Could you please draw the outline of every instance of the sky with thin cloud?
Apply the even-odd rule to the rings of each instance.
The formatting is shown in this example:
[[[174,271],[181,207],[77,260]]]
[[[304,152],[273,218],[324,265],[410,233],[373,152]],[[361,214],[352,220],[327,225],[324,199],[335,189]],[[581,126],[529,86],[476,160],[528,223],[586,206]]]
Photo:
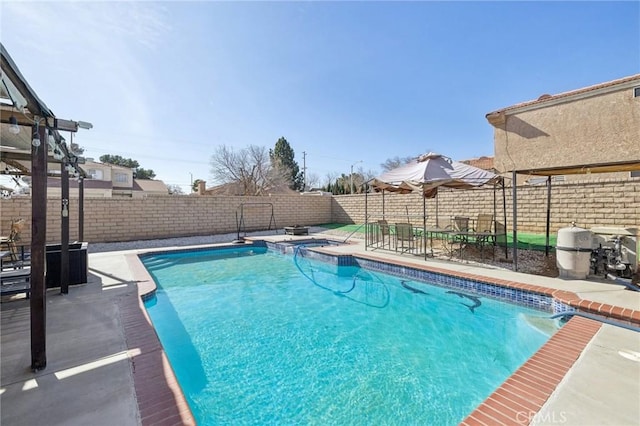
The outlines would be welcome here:
[[[640,2],[367,2],[214,2],[210,1],[176,2],[23,2],[3,1],[0,10],[0,39],[31,86],[58,117],[92,122],[95,128],[73,136],[89,158],[109,154],[137,159],[142,167],[153,169],[166,184],[181,185],[187,193],[191,179],[204,179],[211,185],[210,158],[220,144],[241,149],[253,144],[272,149],[279,137],[285,136],[294,150],[296,161],[323,182],[328,175],[348,174],[351,167],[377,174],[386,158],[415,156],[431,150],[459,160],[493,155],[493,130],[484,117],[489,112],[548,94],[555,94],[640,73]]]

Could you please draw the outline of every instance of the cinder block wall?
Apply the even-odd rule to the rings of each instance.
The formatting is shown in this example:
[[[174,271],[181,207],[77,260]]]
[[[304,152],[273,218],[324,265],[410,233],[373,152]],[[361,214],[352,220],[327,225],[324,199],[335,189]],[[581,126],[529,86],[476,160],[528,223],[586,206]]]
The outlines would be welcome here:
[[[88,198],[84,201],[84,241],[93,242],[128,241],[237,232],[236,211],[240,220],[240,206],[243,202],[243,220],[246,231],[269,228],[271,218],[271,203],[273,207],[275,226],[311,225],[331,222],[331,196],[274,195],[270,197],[247,197],[225,196],[206,197],[188,196],[161,196],[142,199]],[[27,218],[31,218],[31,199],[18,197],[0,201],[2,235],[8,235],[12,218]],[[60,241],[60,199],[49,198],[47,205],[47,241],[53,243]],[[78,240],[78,199],[70,199],[70,241]],[[31,225],[29,220],[23,232],[21,244],[30,243]]]
[[[630,181],[607,180],[591,181],[578,181],[553,185],[551,194],[550,229],[552,233],[575,222],[577,226],[588,228],[595,226],[623,226],[640,228],[640,179],[635,178]],[[452,216],[465,216],[473,218],[482,213],[493,213],[494,197],[493,189],[484,189],[470,190],[454,190],[442,189],[436,199],[426,199],[427,221],[428,226],[436,226],[436,210],[440,226],[446,226]],[[544,233],[547,213],[547,186],[518,186],[518,229],[523,232]],[[384,200],[385,218],[389,221],[410,221],[416,225],[422,224],[422,198],[417,194],[404,195],[385,193]],[[363,223],[365,216],[364,203],[364,194],[333,197],[332,208],[333,221],[345,223]],[[383,198],[381,192],[367,196],[367,211],[370,222],[381,218]],[[513,222],[512,187],[505,187],[507,227],[511,231]],[[502,189],[497,189],[496,194],[496,215],[499,222],[504,223]]]
[[[273,203],[275,224],[279,228],[296,225],[314,225],[333,222],[344,223],[363,223],[365,219],[365,196],[360,194],[332,197],[324,196],[274,195],[270,197],[251,197],[217,196],[213,197],[181,196],[151,197],[144,199],[85,198],[85,221],[84,240],[91,242],[127,241],[236,232],[236,212],[240,213],[239,206],[244,203],[244,222],[247,230],[265,229],[269,226],[271,209],[263,203]],[[640,177],[629,181],[602,180],[553,184],[551,199],[551,233],[574,222],[579,226],[587,228],[595,226],[623,226],[640,228]],[[436,199],[426,200],[428,226],[436,226],[436,210],[440,226],[448,225],[451,216],[466,216],[473,218],[482,213],[493,213],[494,189],[442,190]],[[544,186],[518,186],[518,229],[523,232],[543,233],[545,229],[547,192]],[[401,195],[386,193],[384,197],[385,217],[390,221],[410,221],[416,225],[422,225],[422,198],[417,194]],[[31,218],[31,201],[29,197],[0,200],[0,231],[7,236],[12,218]],[[47,242],[60,242],[60,199],[50,198],[47,207]],[[382,193],[367,196],[367,211],[370,222],[382,217]],[[70,201],[70,240],[78,240],[78,200],[73,197]],[[505,189],[507,224],[508,230],[512,230],[512,188]],[[497,220],[503,223],[502,191],[498,190],[496,194]],[[29,220],[22,236],[22,244],[30,243],[31,227]]]

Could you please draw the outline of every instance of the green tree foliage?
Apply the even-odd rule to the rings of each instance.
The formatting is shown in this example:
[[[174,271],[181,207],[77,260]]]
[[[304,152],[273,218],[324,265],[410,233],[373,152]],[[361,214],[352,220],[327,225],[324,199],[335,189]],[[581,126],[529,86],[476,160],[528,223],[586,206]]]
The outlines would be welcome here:
[[[322,190],[326,192],[329,192],[333,194],[333,186],[331,182],[330,182],[325,185],[327,186],[322,187]]]
[[[274,149],[269,151],[269,155],[272,165],[276,169],[280,169],[284,175],[290,180],[289,187],[294,190],[304,190],[304,177],[300,170],[298,165],[294,158],[295,156],[294,151],[284,137],[280,137],[276,143]]]
[[[140,167],[139,163],[135,160],[128,158],[124,158],[118,155],[111,155],[107,154],[99,157],[99,160],[103,163],[115,165],[128,168],[133,169],[134,173],[134,178],[139,179],[152,179],[156,176],[154,171],[150,169],[145,169]]]
[[[324,191],[329,192],[335,195],[351,194],[351,185],[353,182],[353,194],[364,193],[367,189],[366,182],[375,177],[374,171],[364,171],[360,169],[352,174],[342,174],[338,177],[334,177],[334,174],[329,176],[326,184],[320,188]]]
[[[201,179],[197,179],[193,181],[192,190],[192,192],[198,192],[199,183],[204,181]]]

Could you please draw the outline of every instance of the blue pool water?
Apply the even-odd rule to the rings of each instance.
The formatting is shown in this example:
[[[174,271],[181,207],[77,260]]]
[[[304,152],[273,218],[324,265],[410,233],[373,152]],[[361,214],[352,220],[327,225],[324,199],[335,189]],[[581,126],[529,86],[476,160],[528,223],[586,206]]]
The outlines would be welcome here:
[[[173,253],[143,257],[143,261],[159,286],[155,296],[145,305],[199,425],[291,424],[411,424],[452,425],[460,422],[551,336],[530,324],[544,322],[548,314],[445,288],[349,266],[336,266],[304,258],[278,254],[264,248],[236,248],[223,250]]]

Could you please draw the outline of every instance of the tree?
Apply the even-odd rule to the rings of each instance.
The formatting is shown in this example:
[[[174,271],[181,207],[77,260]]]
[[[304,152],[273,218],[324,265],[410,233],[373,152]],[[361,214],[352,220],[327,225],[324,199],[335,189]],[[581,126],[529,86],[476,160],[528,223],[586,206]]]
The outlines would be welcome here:
[[[308,175],[307,173],[306,181],[307,189],[312,188],[316,188],[319,186],[320,182],[320,178],[317,174],[313,173],[309,173]]]
[[[180,195],[184,194],[182,187],[178,185],[174,184],[168,184],[167,187],[169,194],[174,195]]]
[[[396,157],[390,158],[380,165],[383,170],[384,171],[388,171],[396,168],[400,166],[408,163],[415,159],[415,157],[405,157],[401,158],[397,156]]]
[[[328,172],[325,176],[324,180],[324,184],[321,186],[328,192],[332,192],[331,188],[333,184],[337,177],[337,173],[335,172]]]
[[[205,182],[201,179],[197,179],[193,181],[192,188],[191,187],[192,192],[198,192],[198,189],[200,182]]]
[[[293,150],[287,141],[284,137],[280,137],[276,143],[274,149],[269,151],[269,156],[273,167],[282,171],[282,173],[290,179],[289,187],[294,190],[304,190],[304,175],[301,173],[298,165],[294,159],[295,155]]]
[[[265,195],[272,189],[288,186],[288,180],[281,170],[273,167],[265,148],[252,145],[237,152],[231,148],[223,145],[218,147],[216,151],[211,158],[211,173],[215,181],[221,184],[234,183],[241,186],[243,195]]]
[[[335,195],[339,195],[348,194],[350,191],[350,176],[344,174],[340,174],[342,175],[336,179],[334,184],[332,193]]]
[[[106,154],[99,157],[99,160],[103,163],[115,165],[132,169],[134,173],[134,178],[139,179],[152,179],[156,176],[153,170],[141,168],[137,161],[129,158],[124,158],[118,155],[112,155]]]

